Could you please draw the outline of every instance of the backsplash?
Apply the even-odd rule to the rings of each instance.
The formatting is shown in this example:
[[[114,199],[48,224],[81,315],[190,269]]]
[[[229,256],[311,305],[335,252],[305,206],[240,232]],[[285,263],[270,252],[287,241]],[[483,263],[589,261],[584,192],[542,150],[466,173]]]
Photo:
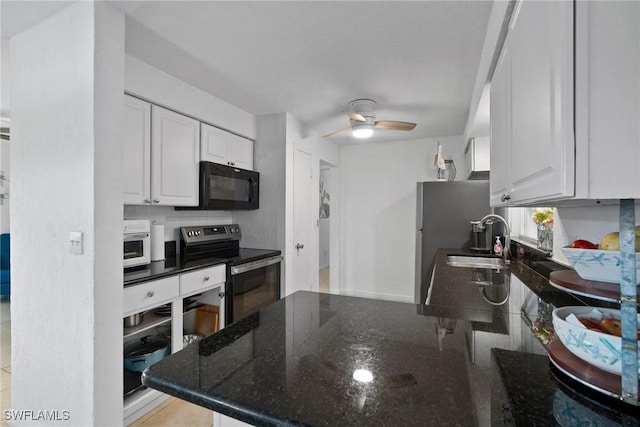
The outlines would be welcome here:
[[[165,206],[146,206],[124,205],[124,219],[148,219],[159,224],[163,224],[165,233],[164,240],[180,242],[180,227],[188,226],[233,224],[232,216],[230,211],[183,211],[185,210],[176,211],[173,207]],[[179,243],[177,246],[179,252]]]

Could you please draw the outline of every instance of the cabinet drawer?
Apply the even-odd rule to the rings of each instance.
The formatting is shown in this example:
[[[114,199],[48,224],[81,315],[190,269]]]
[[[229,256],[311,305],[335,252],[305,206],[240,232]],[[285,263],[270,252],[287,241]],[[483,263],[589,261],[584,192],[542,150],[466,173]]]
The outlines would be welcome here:
[[[134,312],[138,312],[165,303],[179,295],[179,280],[177,276],[173,276],[167,278],[143,283],[138,285],[127,287],[124,290],[124,296],[123,307],[124,315]]]
[[[214,285],[225,282],[226,274],[226,265],[219,265],[216,266],[180,275],[180,294],[184,296],[212,287]]]

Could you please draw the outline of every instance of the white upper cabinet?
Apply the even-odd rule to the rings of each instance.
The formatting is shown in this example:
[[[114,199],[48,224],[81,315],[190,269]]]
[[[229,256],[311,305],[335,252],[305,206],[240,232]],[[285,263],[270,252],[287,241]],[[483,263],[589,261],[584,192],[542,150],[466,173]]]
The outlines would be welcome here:
[[[153,105],[152,110],[152,204],[179,206],[198,206],[198,191],[200,123],[196,120],[163,108]]]
[[[491,119],[490,158],[490,205],[494,206],[508,203],[507,185],[510,163],[508,162],[510,145],[508,127],[510,123],[508,114],[509,108],[507,90],[509,83],[510,51],[506,42],[496,67],[490,89],[490,115]]]
[[[509,35],[493,80],[491,96],[492,140],[491,202],[493,206],[569,197],[574,195],[573,79],[573,6],[571,2],[539,2],[525,1],[518,4],[511,21]]]
[[[123,168],[124,204],[137,205],[198,206],[199,122],[190,118],[130,96],[125,94]]]
[[[202,123],[201,126],[201,160],[227,165],[249,170],[253,170],[253,141],[236,135],[221,129]]]
[[[589,204],[596,200],[628,198],[640,198],[640,112],[640,2],[553,2],[521,1],[515,9],[503,50],[491,83],[491,205]]]
[[[151,104],[125,94],[124,99],[125,108],[124,113],[124,129],[123,133],[124,143],[123,170],[124,204],[149,204],[151,199],[150,173],[151,161],[151,137],[150,133],[151,113]]]

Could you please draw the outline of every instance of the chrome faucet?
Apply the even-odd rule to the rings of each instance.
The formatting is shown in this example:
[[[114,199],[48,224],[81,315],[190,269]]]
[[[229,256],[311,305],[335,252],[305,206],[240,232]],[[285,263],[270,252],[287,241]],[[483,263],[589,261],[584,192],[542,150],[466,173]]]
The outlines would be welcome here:
[[[505,241],[502,253],[505,264],[509,264],[510,263],[508,255],[510,248],[510,228],[508,223],[502,216],[495,214],[488,214],[479,221],[479,225],[483,228],[486,223],[491,224],[496,221],[503,222],[505,229],[505,234],[504,239]]]

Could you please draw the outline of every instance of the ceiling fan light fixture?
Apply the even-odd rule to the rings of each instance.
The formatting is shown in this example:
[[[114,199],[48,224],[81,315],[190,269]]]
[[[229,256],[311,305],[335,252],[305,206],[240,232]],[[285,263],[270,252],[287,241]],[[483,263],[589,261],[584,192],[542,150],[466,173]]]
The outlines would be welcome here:
[[[374,132],[373,130],[373,126],[366,124],[362,124],[364,125],[354,126],[352,130],[352,137],[360,139],[364,139],[368,138],[372,136]]]

